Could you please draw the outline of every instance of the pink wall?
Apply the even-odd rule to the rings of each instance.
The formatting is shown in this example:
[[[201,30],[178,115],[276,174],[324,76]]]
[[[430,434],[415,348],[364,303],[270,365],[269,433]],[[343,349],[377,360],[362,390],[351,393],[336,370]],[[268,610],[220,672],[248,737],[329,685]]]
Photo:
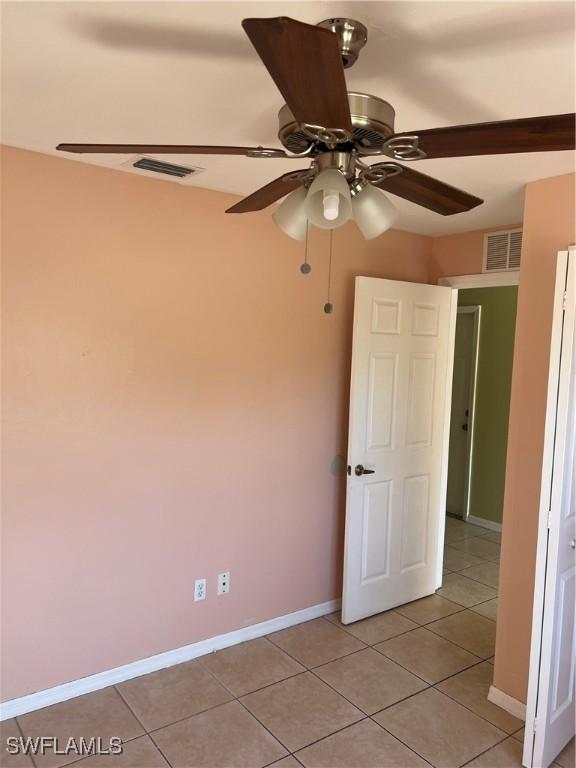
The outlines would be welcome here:
[[[396,231],[366,243],[351,224],[335,234],[333,316],[323,315],[327,270],[327,233],[315,232],[310,248],[313,271],[307,278],[298,273],[304,247],[278,232],[267,213],[233,216],[222,213],[235,198],[229,195],[191,188],[14,149],[3,151],[2,223],[4,334],[4,473],[2,531],[3,699],[10,699],[331,599],[339,595],[343,517],[341,479],[331,472],[332,460],[345,451],[353,276],[359,274],[425,282],[431,253],[431,239]],[[233,586],[228,597],[215,597],[216,573],[230,569]],[[209,596],[205,603],[193,603],[193,581],[207,576]]]
[[[556,253],[576,241],[575,222],[574,174],[531,182],[526,186],[522,250],[511,399],[503,522],[503,533],[494,685],[515,699],[525,702],[527,693],[537,531],[552,310]],[[479,273],[482,269],[483,231],[477,231],[433,239],[433,278],[448,275]]]
[[[487,232],[492,232],[520,227],[521,224],[510,225],[495,227],[488,230],[477,230],[432,238],[432,254],[430,278],[430,282],[437,282],[438,278],[446,276],[477,274],[482,272],[483,260],[484,236]]]
[[[525,703],[527,691],[535,563],[547,385],[555,269],[557,252],[576,242],[576,226],[575,173],[529,183],[526,188],[521,265],[512,385],[503,523],[503,532],[494,685],[513,697]]]

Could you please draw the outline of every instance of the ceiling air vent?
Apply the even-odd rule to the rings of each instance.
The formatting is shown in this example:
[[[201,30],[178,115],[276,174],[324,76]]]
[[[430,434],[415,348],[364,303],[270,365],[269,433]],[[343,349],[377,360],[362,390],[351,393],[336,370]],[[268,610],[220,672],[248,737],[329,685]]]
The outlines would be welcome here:
[[[195,172],[195,169],[143,157],[137,161],[133,163],[133,167],[161,174],[164,174],[181,178],[187,177]]]
[[[194,184],[196,176],[205,169],[193,166],[186,166],[168,162],[154,158],[134,155],[128,158],[124,158],[118,167],[123,170],[142,175],[159,179],[170,180],[180,184]]]
[[[510,271],[520,269],[521,248],[522,240],[522,229],[516,229],[514,230],[500,231],[486,234],[484,237],[484,253],[483,272]]]

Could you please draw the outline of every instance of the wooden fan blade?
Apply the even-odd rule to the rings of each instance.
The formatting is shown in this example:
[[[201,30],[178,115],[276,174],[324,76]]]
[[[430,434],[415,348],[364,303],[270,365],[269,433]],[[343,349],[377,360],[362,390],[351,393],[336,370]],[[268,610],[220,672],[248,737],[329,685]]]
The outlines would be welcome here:
[[[402,169],[401,173],[389,176],[380,181],[372,182],[379,188],[445,216],[465,212],[483,203],[483,200],[431,177],[407,167],[386,163]]]
[[[281,176],[264,186],[226,210],[226,213],[242,213],[261,210],[293,191],[302,185],[308,172],[304,170],[299,178],[296,173],[288,173]]]
[[[81,153],[140,154],[144,153],[161,154],[188,154],[217,155],[234,155],[260,157],[290,157],[282,150],[257,147],[215,146],[191,145],[165,145],[143,144],[83,144],[63,143],[56,146],[57,150],[75,153]]]
[[[504,121],[465,125],[403,133],[402,136],[413,135],[418,136],[418,147],[430,158],[519,153],[569,150],[575,148],[575,114],[569,114],[528,118]]]
[[[277,86],[298,123],[332,129],[340,129],[351,133],[352,127],[342,60],[336,35],[331,30],[307,24],[285,17],[266,19],[252,18],[243,20],[242,26]]]

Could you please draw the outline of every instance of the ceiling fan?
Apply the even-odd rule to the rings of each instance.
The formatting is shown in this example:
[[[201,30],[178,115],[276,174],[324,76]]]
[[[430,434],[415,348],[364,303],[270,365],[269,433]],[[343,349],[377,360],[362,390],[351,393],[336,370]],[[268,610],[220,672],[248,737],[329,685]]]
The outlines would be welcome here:
[[[129,144],[59,144],[57,150],[79,153],[122,153],[236,155],[258,158],[308,159],[308,167],[282,175],[229,208],[226,213],[243,213],[262,209],[288,195],[274,215],[277,224],[292,237],[304,240],[309,222],[324,229],[335,229],[353,216],[365,238],[376,237],[391,226],[397,212],[380,189],[446,216],[467,211],[482,204],[483,200],[397,162],[433,158],[569,150],[575,147],[575,114],[566,114],[394,133],[395,110],[386,101],[369,94],[347,92],[344,69],[353,65],[367,40],[366,26],[350,18],[331,18],[313,26],[285,17],[264,19],[245,19],[241,24],[286,102],[279,112],[279,139],[288,152],[277,148],[224,146]],[[387,160],[370,165],[366,159],[383,155]]]

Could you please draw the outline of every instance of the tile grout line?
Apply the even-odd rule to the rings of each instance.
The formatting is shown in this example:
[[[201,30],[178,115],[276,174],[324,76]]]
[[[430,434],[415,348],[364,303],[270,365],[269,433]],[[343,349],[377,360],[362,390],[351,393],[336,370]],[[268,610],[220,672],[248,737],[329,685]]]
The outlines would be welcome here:
[[[426,763],[434,768],[431,763],[421,756],[418,752],[382,726],[374,720],[372,716],[369,715],[364,718],[348,725],[313,742],[299,749],[298,753],[310,747],[328,739],[335,735],[360,723],[369,720],[387,733],[409,750],[409,751],[422,758]],[[297,757],[297,753],[292,753],[292,756]]]
[[[25,740],[26,738],[22,729],[21,725],[18,720],[18,717],[14,717],[14,720],[16,724],[16,726],[20,734],[22,739]],[[31,752],[29,755],[33,768],[38,768],[36,761],[35,762],[34,757]]]
[[[492,585],[464,574],[464,571],[473,568],[478,567],[481,565],[497,565],[496,562],[489,561],[485,561],[485,562],[470,566],[466,566],[466,567],[458,571],[452,571],[451,573],[455,574],[474,582],[495,590],[497,591],[497,588]]]
[[[378,722],[373,717],[369,718],[379,727],[399,742],[408,749],[412,751],[426,763],[434,768],[436,768],[431,762],[422,756],[415,748],[411,747],[403,741],[397,736]]]
[[[475,565],[480,565],[484,563],[499,563],[501,557],[501,553],[499,550],[497,557],[492,556],[488,558],[473,553],[459,547],[458,544],[462,544],[464,542],[457,542],[453,544],[447,544],[447,546],[454,550],[463,556],[466,555],[471,556],[478,559],[483,562],[473,563],[470,565],[464,567],[472,567]],[[469,538],[464,541],[470,540]],[[493,542],[487,542],[490,543],[495,543]]]
[[[428,624],[426,625],[422,625],[416,629],[424,629],[428,631],[436,637],[440,638],[460,649],[465,651],[470,654],[482,661],[486,661],[488,658],[492,658],[493,654],[483,658],[480,654],[473,652],[461,645],[437,633],[430,629]],[[394,661],[393,657],[388,657],[386,653],[374,647],[376,650]],[[403,635],[399,635],[388,639],[390,640],[397,639],[395,638]],[[387,640],[378,643],[378,645],[389,641]],[[434,620],[433,622],[429,622],[429,624],[435,623]],[[462,612],[458,612],[458,614],[465,612],[463,610]],[[435,620],[435,621],[440,621],[444,619]],[[415,630],[410,630],[410,632],[417,631]],[[402,634],[404,635],[409,633],[407,632]],[[491,621],[489,618],[485,620]],[[444,618],[451,618],[448,616]],[[487,618],[485,617],[481,616],[481,618]],[[450,615],[456,615],[455,613]]]
[[[365,710],[362,710],[359,705],[355,704],[348,699],[341,692],[336,689],[329,683],[323,680],[316,675],[315,676],[327,685],[339,695],[355,707],[365,714],[365,718],[372,719],[375,715],[411,698],[433,687],[431,684],[419,678],[418,679],[425,683],[425,687],[419,690],[407,695],[402,697],[396,701],[385,707],[372,713],[365,712]],[[314,674],[314,670],[310,670],[313,674]],[[413,676],[418,677],[417,674]]]
[[[397,608],[393,608],[381,613],[387,613],[391,612],[400,617],[407,620],[412,622],[415,626],[384,638],[383,640],[379,640],[372,644],[366,643],[367,647],[373,647],[377,644],[382,642],[386,642],[400,636],[407,634],[412,631],[421,627],[425,624],[420,624],[414,620],[400,613]],[[337,624],[329,619],[326,619],[327,621],[338,629],[340,629],[361,642],[366,642],[362,640],[357,636],[353,634],[350,630],[346,629],[347,625],[341,625]],[[446,618],[451,615],[465,611],[467,608],[456,603],[453,603],[459,607],[454,613],[440,618]],[[426,599],[426,597],[430,597],[435,595],[436,593],[433,594],[419,599]],[[367,619],[363,619],[359,621],[366,621],[373,617],[367,617]],[[446,598],[442,598],[449,602],[453,602]],[[440,619],[435,619],[431,621],[439,620]]]
[[[297,752],[307,748],[356,724],[370,718],[361,708],[354,704],[341,693],[335,689],[328,683],[315,674],[314,669],[356,654],[366,650],[372,647],[367,645],[364,647],[352,652],[336,658],[315,667],[308,667],[285,650],[273,642],[269,636],[266,636],[276,647],[288,656],[294,661],[304,666],[304,671],[290,677],[243,695],[247,696],[267,688],[298,676],[308,673],[312,674],[315,678],[335,692],[339,696],[361,713],[363,716],[356,720],[336,730],[297,749]],[[295,752],[291,751],[287,745],[280,741],[278,737],[273,734],[271,734],[288,750],[291,756],[295,756]],[[244,708],[259,722],[258,718],[246,707]],[[242,701],[237,700],[244,706]],[[266,726],[261,723],[267,730]]]
[[[302,665],[308,672],[315,667],[310,667],[305,664],[297,659],[287,651],[279,645],[272,640],[271,636],[266,636],[275,646],[277,648],[285,653],[294,661]],[[340,658],[344,658],[353,655],[358,652],[365,649],[370,646],[357,638],[354,638],[359,642],[363,643],[364,647],[356,649],[353,651],[348,652],[329,661],[322,663],[330,663],[330,661],[334,661]],[[332,622],[328,622],[333,626],[334,626]],[[318,664],[317,666],[322,666],[322,664]],[[319,618],[324,618],[323,616]],[[295,626],[300,626],[299,624]]]
[[[159,746],[156,742],[152,734],[146,728],[143,723],[137,715],[124,697],[121,692],[115,684],[113,687],[116,691],[119,696],[129,710],[151,740],[154,745],[158,751],[162,756],[170,768],[173,768],[172,764]]]
[[[452,572],[462,575],[463,571],[481,566],[488,565],[499,565],[498,561],[485,560],[481,560],[480,562],[467,565],[461,568],[451,569],[447,569]],[[461,554],[466,554],[465,552]]]
[[[297,754],[315,745],[324,741],[333,736],[351,728],[356,725],[360,723],[371,719],[369,716],[365,716],[357,720],[342,727],[303,746],[298,748],[296,751],[291,753],[291,755],[297,758]]]
[[[59,764],[56,766],[52,766],[52,768],[64,768],[75,765],[91,757],[97,756],[95,752],[90,754],[80,756],[68,762]],[[143,724],[138,719],[128,706],[130,713],[134,715],[135,718],[142,728],[144,732],[129,738],[122,738],[121,741],[122,745],[128,744],[149,734],[144,728]],[[31,738],[33,737],[26,737],[16,717],[14,717],[23,739]],[[33,764],[34,768],[41,768],[34,759],[32,753],[27,756],[29,756]],[[111,685],[102,690],[107,690],[110,688],[115,688],[115,685]],[[56,706],[60,703],[66,703],[64,702],[58,702],[58,704],[51,705],[42,709],[46,709],[52,706]],[[86,694],[81,695],[91,695],[91,693],[97,693],[100,691],[97,691]],[[127,705],[122,697],[122,701]],[[25,713],[29,715],[34,713]],[[82,697],[74,697],[78,699]],[[72,699],[68,701],[74,701]],[[22,717],[21,715],[17,717]]]
[[[200,663],[203,669],[211,675],[215,681],[225,689],[235,700],[268,688],[272,686],[298,676],[309,670],[308,668],[273,643],[271,643],[277,651],[279,650],[302,667],[300,671],[288,675],[270,683],[267,683],[255,689],[246,691],[237,695],[220,680],[217,675],[208,668],[201,660],[228,649],[222,649],[197,657],[196,661]],[[254,639],[263,640],[268,640],[267,636]],[[244,643],[252,642],[252,640],[248,640]]]
[[[445,640],[446,640],[459,648],[468,652],[477,657],[485,661],[489,658],[491,658],[495,655],[493,651],[490,655],[484,657],[481,653],[475,652],[444,636],[437,632],[432,629],[428,626],[423,627],[438,637],[440,637]],[[486,617],[485,617],[480,614],[475,614],[480,618],[490,621],[494,624],[496,623]],[[495,652],[495,646],[493,650]],[[472,613],[476,612],[470,611]],[[432,624],[436,622],[431,622]]]
[[[448,693],[444,691],[437,688],[436,686],[446,681],[440,681],[432,687],[439,692],[443,694],[449,698],[453,701],[469,711],[473,714],[480,718],[501,732],[506,733],[507,737],[512,737],[513,733],[515,733],[518,731],[514,731],[510,733],[503,728],[497,725],[488,719],[483,715],[477,712],[470,707],[466,704],[456,699]],[[515,718],[519,720],[519,718]]]
[[[418,629],[428,629],[427,625],[451,616],[462,613],[470,609],[463,606],[461,610],[455,611],[454,613],[440,619],[434,619],[426,624],[418,625],[412,629],[400,633],[373,644],[374,645],[365,644],[365,647],[343,655],[317,665],[314,667],[309,667],[304,664],[295,657],[274,643],[274,645],[288,655],[291,659],[304,666],[307,671],[312,671],[317,668],[324,666],[338,660],[348,657],[365,650],[371,648],[382,655],[386,658],[399,666],[406,671],[412,674],[426,684],[427,686],[432,687],[437,684],[456,675],[481,663],[487,662],[493,656],[489,656],[484,658],[474,653],[452,641],[439,635],[431,630],[427,630],[432,634],[462,650],[476,657],[479,660],[459,671],[439,680],[434,683],[429,682],[413,671],[404,666],[391,657],[387,656],[384,652],[379,650],[375,646],[396,638],[405,635]],[[332,622],[329,622],[338,629],[340,628]],[[267,638],[272,642],[271,638]],[[262,690],[261,688],[256,690]]]
[[[462,768],[469,763],[474,760],[478,757],[496,746],[500,744],[508,738],[512,738],[511,734],[505,734],[504,738],[500,739],[486,749],[479,753],[473,756],[468,760],[460,764],[459,768]],[[391,731],[386,728],[380,723],[373,718],[376,715],[380,713],[376,713],[371,718],[374,722],[386,731],[386,732],[391,734],[395,738],[417,754],[417,755],[423,759],[435,768],[433,763],[431,763],[412,747],[408,747],[402,740]],[[487,721],[481,716],[469,709],[463,705],[462,706],[470,712],[486,722],[490,725],[503,733],[502,729],[497,728],[494,724]],[[380,711],[385,711],[390,708],[386,708]],[[455,703],[460,704],[460,701]],[[443,693],[442,690],[438,692]]]
[[[288,746],[283,742],[252,712],[248,708],[241,700],[241,698],[236,696],[224,683],[220,681],[212,671],[203,665],[203,667],[213,679],[227,691],[233,698],[233,700],[237,701],[249,715],[255,719],[267,733],[285,749],[287,750],[288,754],[278,759],[283,759],[292,753]],[[298,674],[305,674],[302,672],[283,679],[290,679],[298,676]],[[243,694],[245,696],[250,695],[250,693]],[[265,686],[266,688],[271,686]],[[279,762],[277,760],[273,762]],[[254,693],[257,691],[251,692]]]
[[[433,683],[429,682],[413,671],[409,669],[390,657],[386,656],[382,651],[377,651],[388,659],[393,661],[405,670],[409,672],[417,677],[425,683],[426,683],[428,687],[433,687],[441,682],[442,682],[456,676],[461,673],[478,665],[488,660],[484,659],[479,659],[475,662],[451,674],[446,677],[439,680]],[[378,650],[375,647],[374,650]]]
[[[465,766],[470,764],[474,760],[475,760],[488,752],[498,746],[504,743],[508,739],[514,737],[509,733],[506,738],[500,740],[490,747],[480,753],[461,765],[460,768],[464,768]],[[516,742],[521,745],[522,745],[522,742]]]

